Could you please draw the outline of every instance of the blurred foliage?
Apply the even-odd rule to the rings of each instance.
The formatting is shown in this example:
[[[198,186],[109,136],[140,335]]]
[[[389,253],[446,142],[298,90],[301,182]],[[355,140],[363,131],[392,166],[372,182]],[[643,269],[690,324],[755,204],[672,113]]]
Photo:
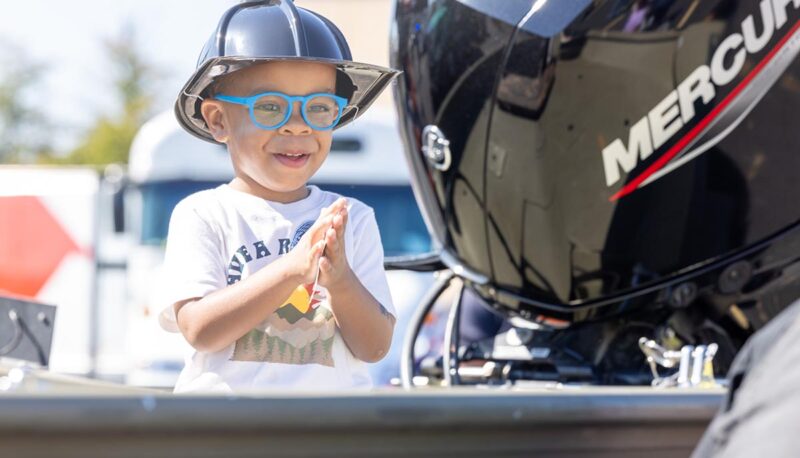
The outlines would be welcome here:
[[[45,68],[42,64],[31,61],[22,49],[9,42],[3,41],[0,46],[0,127],[0,163],[21,163],[32,162],[39,156],[50,152],[47,133],[50,128],[43,113],[39,110],[33,96]]]
[[[63,164],[78,164],[102,166],[112,163],[127,163],[131,143],[136,133],[144,122],[149,118],[153,100],[153,95],[150,88],[159,77],[157,70],[149,64],[136,48],[134,28],[129,25],[123,27],[119,36],[105,41],[104,46],[111,65],[111,71],[114,76],[113,85],[115,96],[120,107],[119,112],[113,115],[101,115],[72,152],[60,158],[49,153],[40,157],[40,163]]]

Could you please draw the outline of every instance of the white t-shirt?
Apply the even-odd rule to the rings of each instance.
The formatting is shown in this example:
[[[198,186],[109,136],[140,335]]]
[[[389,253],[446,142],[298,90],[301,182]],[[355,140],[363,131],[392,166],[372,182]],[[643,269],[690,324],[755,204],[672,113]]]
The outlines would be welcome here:
[[[310,185],[307,198],[287,204],[273,202],[222,185],[216,188],[189,195],[176,206],[171,217],[166,247],[163,310],[159,317],[160,324],[167,331],[179,333],[172,304],[185,299],[204,296],[247,277],[289,251],[319,216],[322,209],[341,196]],[[308,390],[324,390],[372,386],[367,364],[353,356],[340,334],[332,313],[326,288],[318,286],[313,298],[308,297],[313,285],[301,285],[293,292],[284,305],[250,332],[222,351],[211,353],[196,351],[187,356],[185,366],[175,386],[175,392],[236,392],[277,388]],[[348,198],[348,221],[345,232],[345,249],[348,262],[362,284],[388,312],[396,316],[383,266],[383,250],[373,210],[358,200]]]

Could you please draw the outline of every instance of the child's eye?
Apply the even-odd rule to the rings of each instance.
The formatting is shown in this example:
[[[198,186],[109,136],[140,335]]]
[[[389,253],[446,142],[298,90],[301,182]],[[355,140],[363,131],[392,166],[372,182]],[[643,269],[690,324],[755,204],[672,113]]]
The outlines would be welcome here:
[[[255,107],[253,108],[258,111],[267,112],[278,112],[282,111],[280,105],[273,103],[264,103],[253,106]]]
[[[311,105],[307,107],[307,111],[314,113],[326,113],[331,112],[333,108],[331,106],[322,104],[314,104],[316,105]]]

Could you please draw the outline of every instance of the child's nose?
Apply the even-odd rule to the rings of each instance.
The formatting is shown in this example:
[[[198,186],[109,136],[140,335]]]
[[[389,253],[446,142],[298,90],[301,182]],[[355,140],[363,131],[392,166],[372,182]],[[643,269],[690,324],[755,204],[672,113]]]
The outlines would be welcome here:
[[[302,114],[302,106],[301,102],[297,101],[293,103],[292,110],[289,120],[280,128],[281,133],[293,135],[302,135],[311,133],[312,129],[304,120]]]

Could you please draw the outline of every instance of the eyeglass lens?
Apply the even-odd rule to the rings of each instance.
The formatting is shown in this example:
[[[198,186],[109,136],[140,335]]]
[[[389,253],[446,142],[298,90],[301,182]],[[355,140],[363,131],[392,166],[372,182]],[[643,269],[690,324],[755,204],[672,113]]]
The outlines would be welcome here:
[[[332,97],[326,96],[317,96],[307,101],[304,107],[304,118],[312,127],[323,128],[328,128],[336,121],[338,114],[338,106],[336,102]],[[285,120],[288,110],[288,101],[280,96],[274,95],[266,95],[259,98],[253,106],[253,112],[257,122],[265,126],[272,127],[277,125]]]

